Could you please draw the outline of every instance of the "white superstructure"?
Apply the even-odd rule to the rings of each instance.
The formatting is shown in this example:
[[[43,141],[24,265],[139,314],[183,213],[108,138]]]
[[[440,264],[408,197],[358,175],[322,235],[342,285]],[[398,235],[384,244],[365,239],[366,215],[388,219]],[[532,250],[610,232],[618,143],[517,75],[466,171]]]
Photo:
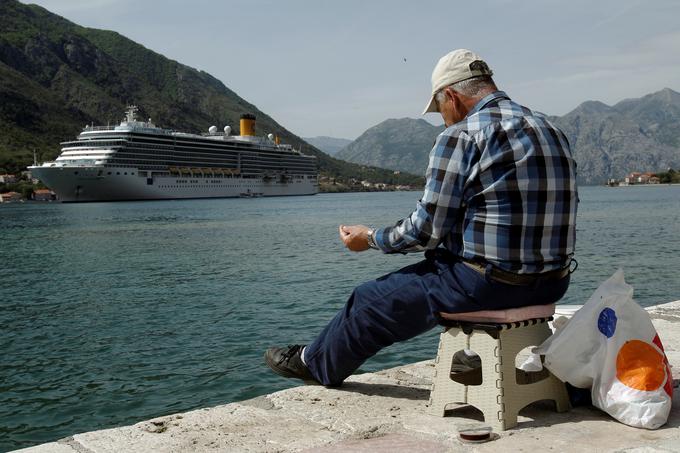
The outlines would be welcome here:
[[[95,127],[87,125],[75,141],[62,143],[62,151],[56,160],[29,167],[31,173],[57,194],[58,199],[65,202],[194,198],[257,196],[309,195],[318,193],[318,174],[316,157],[305,155],[287,145],[281,145],[275,136],[259,137],[254,135],[254,115],[241,115],[241,136],[231,136],[229,125],[221,133],[213,125],[205,135],[190,134],[159,128],[151,120],[144,122],[135,120],[136,106],[130,106],[123,121],[117,126]]]

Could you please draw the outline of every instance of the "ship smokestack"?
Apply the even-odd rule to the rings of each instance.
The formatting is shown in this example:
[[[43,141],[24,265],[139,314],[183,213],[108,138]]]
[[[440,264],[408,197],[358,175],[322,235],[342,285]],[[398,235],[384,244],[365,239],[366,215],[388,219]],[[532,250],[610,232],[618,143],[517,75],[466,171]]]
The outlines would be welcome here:
[[[251,114],[243,114],[240,118],[240,136],[255,136],[255,123],[256,117]]]

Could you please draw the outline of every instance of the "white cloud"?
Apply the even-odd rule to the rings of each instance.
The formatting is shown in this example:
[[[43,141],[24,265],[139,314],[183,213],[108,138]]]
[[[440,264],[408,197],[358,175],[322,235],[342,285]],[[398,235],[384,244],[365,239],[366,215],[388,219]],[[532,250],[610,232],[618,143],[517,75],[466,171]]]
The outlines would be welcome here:
[[[646,67],[654,67],[659,68],[667,66],[676,66],[680,64],[680,30],[653,36],[629,47],[623,46],[617,48],[606,54],[601,53],[581,56],[577,58],[570,58],[562,61],[561,66],[565,68],[582,68],[594,70],[635,69]]]
[[[553,76],[541,77],[509,84],[515,97],[526,101],[529,105],[550,114],[565,114],[585,100],[599,100],[608,104],[613,104],[625,98],[638,97],[668,87],[679,90],[680,84],[680,31],[674,31],[669,33],[657,34],[632,45],[621,45],[608,51],[603,50],[561,60],[555,64],[557,69],[552,71]]]
[[[615,12],[611,12],[608,16],[594,24],[593,27],[595,29],[605,26],[609,25],[616,22],[633,11],[635,9],[643,5],[643,1],[638,1],[631,4],[623,5],[622,8]]]

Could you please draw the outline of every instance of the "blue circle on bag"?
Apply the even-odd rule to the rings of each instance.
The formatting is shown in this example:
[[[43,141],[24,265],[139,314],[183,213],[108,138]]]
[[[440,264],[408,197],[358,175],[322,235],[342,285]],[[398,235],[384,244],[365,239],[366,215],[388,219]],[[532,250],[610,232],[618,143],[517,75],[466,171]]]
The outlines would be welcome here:
[[[614,335],[616,328],[617,321],[617,317],[614,310],[608,307],[603,309],[600,313],[598,320],[598,330],[608,338],[610,338]]]

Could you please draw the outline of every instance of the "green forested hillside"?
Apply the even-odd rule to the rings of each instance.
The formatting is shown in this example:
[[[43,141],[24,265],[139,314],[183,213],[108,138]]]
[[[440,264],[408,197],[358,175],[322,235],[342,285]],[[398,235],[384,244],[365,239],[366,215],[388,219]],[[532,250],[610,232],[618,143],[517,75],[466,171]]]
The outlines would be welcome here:
[[[85,124],[106,124],[119,122],[128,103],[139,105],[141,117],[151,117],[158,126],[189,132],[202,132],[212,125],[231,125],[234,131],[238,132],[238,119],[242,113],[254,113],[258,118],[257,134],[275,133],[288,143],[318,157],[321,173],[341,180],[352,178],[409,184],[423,181],[420,177],[409,175],[394,175],[392,171],[351,164],[332,158],[305,142],[210,75],[164,57],[114,32],[81,27],[36,5],[25,5],[15,0],[0,0],[0,167],[12,172],[20,171],[33,161],[34,148],[41,160],[53,159],[59,152],[59,141],[74,139]]]

